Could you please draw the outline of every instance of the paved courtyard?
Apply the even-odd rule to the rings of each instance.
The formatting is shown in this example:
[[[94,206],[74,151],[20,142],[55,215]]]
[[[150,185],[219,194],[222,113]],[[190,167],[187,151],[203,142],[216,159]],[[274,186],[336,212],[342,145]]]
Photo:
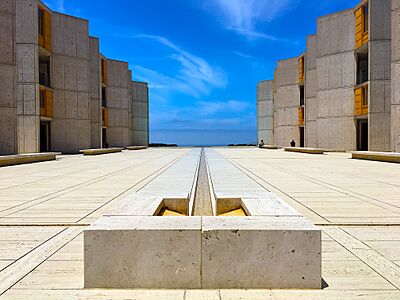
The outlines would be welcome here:
[[[323,290],[215,290],[211,291],[181,290],[103,290],[83,289],[83,230],[121,201],[128,194],[139,190],[187,154],[190,148],[164,149],[160,148],[88,157],[78,155],[62,156],[56,161],[0,168],[0,293],[4,299],[291,299],[400,299],[400,165],[387,163],[349,159],[351,155],[344,153],[332,153],[325,155],[313,155],[252,148],[214,148],[218,152],[266,189],[275,193],[311,220],[323,230],[322,252],[322,270],[324,286]]]

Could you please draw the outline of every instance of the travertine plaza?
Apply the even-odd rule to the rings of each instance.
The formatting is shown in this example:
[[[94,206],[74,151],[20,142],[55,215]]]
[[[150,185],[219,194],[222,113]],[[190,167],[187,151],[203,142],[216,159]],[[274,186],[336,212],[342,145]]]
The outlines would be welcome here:
[[[268,202],[254,207],[251,199],[245,199],[246,213],[262,208],[261,217],[240,216],[240,209],[233,213],[236,217],[222,216],[214,218],[282,218],[288,206],[295,210],[290,218],[300,218],[296,214],[302,215],[321,231],[322,259],[321,288],[270,289],[260,288],[243,290],[231,287],[226,289],[203,288],[162,288],[160,284],[174,284],[170,277],[184,279],[188,277],[187,285],[198,284],[196,269],[199,265],[193,265],[186,277],[179,277],[180,272],[185,273],[186,269],[174,269],[178,275],[171,274],[167,264],[158,264],[158,258],[171,259],[170,253],[178,265],[185,265],[189,253],[194,253],[198,247],[193,238],[179,242],[179,238],[171,239],[181,244],[181,248],[161,248],[157,255],[150,248],[147,259],[144,252],[138,252],[151,268],[144,267],[121,278],[110,276],[106,284],[145,284],[148,277],[157,288],[128,289],[88,288],[86,251],[90,251],[85,232],[102,226],[99,220],[118,218],[118,211],[124,210],[125,224],[109,222],[109,232],[119,227],[127,232],[115,236],[114,242],[97,248],[95,269],[105,263],[109,269],[127,270],[140,261],[134,260],[134,236],[122,243],[120,239],[129,234],[127,224],[152,213],[160,215],[151,218],[166,218],[173,213],[173,199],[161,205],[172,210],[158,210],[160,202],[156,199],[145,202],[141,201],[157,186],[159,192],[184,197],[194,181],[200,150],[191,148],[151,149],[140,151],[129,151],[99,156],[61,156],[55,161],[5,167],[0,171],[0,264],[0,292],[3,299],[252,299],[398,299],[400,295],[400,180],[398,164],[351,159],[348,153],[333,153],[317,155],[251,148],[209,148],[205,150],[212,185],[219,196],[254,197],[255,193],[272,193],[283,205],[268,206]],[[210,282],[217,285],[222,278],[239,274],[248,257],[258,257],[254,248],[263,244],[248,240],[230,248],[231,243],[219,244],[210,232],[208,242],[219,246],[226,258],[211,250],[213,272],[223,275]],[[271,269],[257,258],[257,268],[235,283],[239,286],[254,275],[279,273],[277,265]],[[175,219],[195,218],[180,235],[187,238],[198,226],[199,218],[182,216]],[[117,260],[106,261],[107,255],[124,255],[125,245],[132,258],[119,265]],[[139,247],[155,246],[166,242],[160,233],[155,243],[148,234]],[[231,260],[230,249],[237,249],[242,260]],[[250,228],[234,231],[244,238],[251,233]],[[220,239],[229,238],[229,225],[219,234]],[[123,279],[140,271],[142,275],[129,282]],[[298,255],[290,250],[278,252],[277,256]],[[176,229],[163,227],[169,239]],[[176,205],[176,213],[184,215],[188,212]],[[295,273],[289,272],[285,278],[295,278]],[[143,219],[136,227],[147,226]],[[163,271],[170,275],[159,280]],[[247,191],[249,187],[254,191],[253,196]],[[238,184],[238,179],[247,184]],[[289,262],[282,259],[281,264]]]
[[[148,87],[146,83],[133,81],[127,63],[109,59],[100,53],[100,40],[88,35],[88,21],[51,11],[41,2],[33,0],[5,0],[0,3],[0,37],[4,45],[0,57],[0,124],[0,299],[362,299],[400,299],[400,172],[398,95],[398,46],[400,0],[364,0],[356,8],[318,19],[318,35],[309,37],[307,51],[298,58],[279,62],[273,81],[261,81],[258,86],[258,139],[265,139],[262,147],[149,147]],[[292,140],[299,146],[286,148]],[[350,152],[345,150],[371,150]]]

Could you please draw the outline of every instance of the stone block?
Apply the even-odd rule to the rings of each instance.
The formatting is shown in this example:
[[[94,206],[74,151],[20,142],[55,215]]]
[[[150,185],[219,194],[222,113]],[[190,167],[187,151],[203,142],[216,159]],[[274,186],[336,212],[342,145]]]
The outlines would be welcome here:
[[[15,14],[15,5],[16,0],[2,0],[0,4],[0,11],[9,14]]]
[[[78,74],[77,76],[78,63],[79,61],[73,58],[65,56],[64,59],[64,84],[65,90],[73,91],[77,91],[77,86],[78,86],[77,82]]]
[[[59,90],[54,90],[53,97],[53,118],[64,119],[66,116],[66,104],[64,96],[64,92]]]
[[[0,64],[8,64],[10,65],[15,64],[14,52],[15,48],[15,38],[14,34],[15,20],[15,16],[11,14],[8,14],[0,12],[0,46],[1,44],[0,51]]]
[[[0,141],[1,139],[0,146],[0,155],[5,155],[12,154],[16,153],[16,138],[17,130],[16,132],[17,124],[17,118],[16,109],[12,108],[2,107],[0,110]]]
[[[77,118],[83,120],[90,120],[90,114],[89,116],[90,109],[89,105],[90,105],[89,101],[90,101],[88,93],[83,93],[79,92],[77,95]]]
[[[196,289],[201,288],[201,217],[140,217],[135,216],[117,217],[102,217],[84,232],[84,287],[89,288],[165,288]]]
[[[36,45],[26,44],[17,44],[17,49],[16,53],[17,61],[17,78],[18,82],[23,83],[34,83],[38,82],[38,75],[37,73],[39,60],[38,57],[38,49]]]
[[[15,96],[15,77],[16,67],[11,65],[1,65],[0,63],[0,107],[16,107]]]
[[[54,118],[52,122],[51,123],[51,136],[52,136],[51,140],[52,144],[52,148],[54,151],[67,152],[66,149],[66,123],[65,119],[60,119]]]
[[[64,92],[65,106],[65,118],[70,119],[77,119],[78,109],[78,93],[70,91],[66,91]]]
[[[37,0],[16,0],[16,42],[22,44],[37,44],[37,30],[38,26],[37,9]]]
[[[91,144],[91,134],[90,129],[91,129],[89,120],[79,120],[78,123],[78,131],[79,135],[78,136],[79,140],[79,144],[78,148],[81,149],[85,149],[90,148]]]
[[[68,67],[66,71],[64,65],[64,56],[58,55],[53,55],[52,60],[51,67],[52,65],[52,85],[54,89],[58,89],[62,90],[64,89],[65,73],[65,72],[71,70]]]
[[[68,153],[77,153],[79,150],[79,140],[77,137],[79,136],[78,127],[78,120],[74,119],[67,119],[65,122],[65,148],[63,152]]]
[[[391,39],[392,47],[391,45],[392,51],[392,60],[395,61],[400,61],[400,8],[399,10],[393,11],[391,17]]]
[[[202,288],[211,289],[233,288],[237,289],[244,288],[298,288],[321,289],[321,231],[304,218],[298,217],[284,217],[280,218],[268,217],[202,217]]]

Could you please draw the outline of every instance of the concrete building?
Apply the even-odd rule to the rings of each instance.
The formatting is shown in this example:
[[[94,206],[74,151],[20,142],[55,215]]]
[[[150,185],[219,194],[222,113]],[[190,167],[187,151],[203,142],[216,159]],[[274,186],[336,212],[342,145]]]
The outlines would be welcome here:
[[[393,75],[395,81],[391,82],[391,62],[394,67],[398,61],[396,55],[396,34],[399,35],[399,24],[394,21],[399,9],[398,1],[390,0],[363,0],[354,8],[318,18],[317,23],[317,34],[307,37],[307,48],[305,53],[295,58],[278,62],[273,83],[269,88],[274,90],[273,106],[274,130],[268,134],[277,146],[289,146],[290,140],[295,140],[297,146],[301,146],[345,150],[399,151],[399,119],[396,110],[395,90],[398,84],[398,76]],[[259,105],[258,117],[271,113],[262,110]],[[262,132],[264,128],[258,127],[257,131]],[[264,101],[263,97],[258,99],[259,102]]]
[[[128,63],[105,59],[100,53],[98,39],[89,36],[89,22],[85,20],[52,11],[39,0],[7,0],[0,3],[0,39],[2,46],[0,50],[0,126],[0,154],[29,153],[35,152],[58,151],[66,153],[76,153],[81,149],[108,146],[130,146],[134,139],[133,132],[144,134],[140,141],[141,145],[147,145],[148,137],[148,125],[137,128],[132,127],[134,118],[140,118],[148,124],[148,116],[136,115],[133,110],[133,94],[142,92],[132,90],[137,87],[132,82],[132,74],[128,69]]]

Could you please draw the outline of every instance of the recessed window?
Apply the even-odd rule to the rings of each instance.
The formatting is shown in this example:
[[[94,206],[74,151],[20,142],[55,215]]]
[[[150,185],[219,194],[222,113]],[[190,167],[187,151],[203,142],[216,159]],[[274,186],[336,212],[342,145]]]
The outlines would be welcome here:
[[[40,8],[38,8],[38,31],[39,35],[43,36],[44,34],[44,14],[42,9]]]
[[[369,5],[367,4],[363,7],[364,13],[364,32],[368,32],[369,30]]]
[[[357,54],[357,85],[367,82],[369,80],[368,75],[369,70],[368,69],[368,53]]]
[[[102,87],[102,105],[103,107],[107,107],[106,91],[106,88],[104,87]]]
[[[303,106],[305,103],[305,91],[304,86],[300,86],[300,106]]]

